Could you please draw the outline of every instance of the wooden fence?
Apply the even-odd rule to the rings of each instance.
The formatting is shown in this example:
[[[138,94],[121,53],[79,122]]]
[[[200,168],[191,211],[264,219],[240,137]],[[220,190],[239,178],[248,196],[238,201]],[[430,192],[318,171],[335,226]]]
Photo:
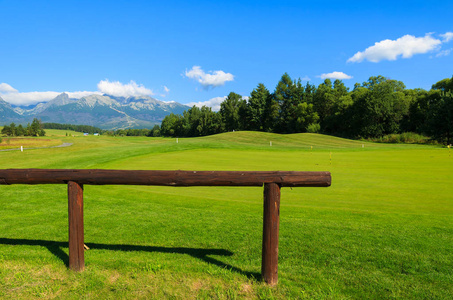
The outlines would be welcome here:
[[[68,188],[69,249],[69,268],[75,271],[82,271],[85,265],[84,260],[84,234],[83,211],[83,185],[142,185],[175,186],[264,186],[263,238],[262,243],[262,264],[261,269],[262,277],[269,285],[275,285],[278,280],[278,251],[280,192],[280,187],[328,187],[331,183],[331,176],[329,172],[264,171],[164,171],[130,170],[64,169],[5,169],[0,171],[0,185],[21,184],[67,184]]]

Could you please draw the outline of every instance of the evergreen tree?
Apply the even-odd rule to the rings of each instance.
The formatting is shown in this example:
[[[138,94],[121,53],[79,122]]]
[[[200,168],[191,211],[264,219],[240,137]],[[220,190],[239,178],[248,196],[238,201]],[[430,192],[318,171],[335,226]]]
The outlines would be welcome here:
[[[45,134],[41,121],[36,118],[34,118],[31,125],[29,126],[28,133],[31,136],[44,136]],[[28,128],[28,125],[27,126]]]
[[[246,114],[246,101],[242,99],[242,96],[233,92],[230,92],[226,99],[221,103],[220,113],[222,117],[223,124],[226,131],[239,130],[244,129],[245,125],[245,122],[244,118]]]
[[[1,133],[7,136],[11,136],[12,134],[11,127],[7,125],[5,125],[2,129]]]
[[[295,124],[295,132],[306,132],[308,127],[313,124],[317,124],[319,117],[317,113],[316,113],[314,109],[313,104],[309,104],[305,102],[301,102],[303,103],[299,103],[296,109],[296,114],[297,118]]]
[[[308,103],[309,104],[314,104],[314,96],[316,93],[317,89],[315,85],[311,85],[308,81],[305,86],[304,93],[304,101]]]
[[[279,113],[277,125],[277,131],[283,133],[290,133],[297,132],[297,120],[299,116],[297,116],[297,108],[299,104],[303,102],[304,88],[301,83],[300,78],[297,82],[295,81],[293,82],[289,75],[286,72],[281,78],[277,85],[274,93],[274,97],[279,107]]]
[[[15,122],[11,123],[9,127],[10,133],[9,135],[12,136],[16,136],[17,134],[17,132],[15,131],[17,131],[15,123],[13,123]]]
[[[257,87],[257,88],[252,91],[247,104],[247,117],[248,125],[247,129],[251,130],[262,131],[266,130],[265,123],[267,118],[266,113],[268,113],[266,106],[268,102],[271,95],[267,88],[261,82]]]
[[[19,136],[24,136],[26,133],[26,131],[21,124],[19,124],[16,129],[16,135]]]
[[[267,98],[265,107],[263,123],[264,129],[264,131],[269,132],[274,132],[277,130],[276,128],[278,120],[279,114],[279,107],[278,103],[275,99],[275,98],[274,94],[270,94]]]
[[[334,90],[332,87],[332,83],[330,79],[325,79],[324,82],[319,85],[314,96],[314,106],[320,118],[320,122],[323,124],[325,119],[331,115],[332,115],[332,110],[335,103],[335,97]]]

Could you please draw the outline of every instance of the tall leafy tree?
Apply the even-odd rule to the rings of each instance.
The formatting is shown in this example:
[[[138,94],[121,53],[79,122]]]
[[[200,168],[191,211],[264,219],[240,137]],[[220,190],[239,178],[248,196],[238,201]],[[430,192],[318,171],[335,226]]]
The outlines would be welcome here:
[[[193,107],[186,111],[184,111],[183,116],[185,120],[187,121],[183,122],[186,126],[186,130],[187,136],[199,136],[201,135],[200,131],[198,127],[202,121],[201,120],[201,110],[197,107],[194,105]]]
[[[404,91],[405,86],[402,82],[388,79],[382,76],[370,77],[370,79],[362,84],[362,88],[357,88],[357,99],[354,103],[352,109],[352,130],[356,136],[369,137],[374,137],[399,132],[399,126],[402,119],[408,112],[410,103],[405,96]]]
[[[447,91],[449,92],[442,92],[439,101],[432,103],[428,112],[427,121],[427,132],[430,136],[439,141],[444,143],[451,144],[453,137],[453,92]]]
[[[297,114],[297,108],[299,104],[303,102],[304,92],[304,88],[301,83],[301,80],[295,81],[293,82],[290,76],[286,73],[282,75],[282,76],[276,87],[274,94],[274,97],[279,107],[279,115],[277,125],[277,131],[284,133],[290,133],[297,132],[298,127],[297,122],[298,117]]]
[[[10,127],[10,135],[12,136],[16,136],[17,134],[17,130],[16,125],[13,121],[13,123],[11,123],[9,127]]]
[[[308,103],[309,104],[314,104],[314,99],[316,92],[317,89],[315,85],[313,85],[308,82],[307,82],[305,86],[304,93],[304,101]]]
[[[216,134],[222,132],[221,121],[221,117],[220,113],[213,112],[211,108],[206,106],[202,106],[200,113],[201,113],[200,120],[197,127],[197,133],[201,136]]]
[[[164,136],[170,136],[174,137],[178,135],[177,128],[177,124],[182,117],[181,115],[177,114],[171,113],[164,118],[161,124],[161,134]]]
[[[326,118],[332,114],[332,109],[335,103],[335,96],[331,80],[329,79],[325,79],[324,82],[319,85],[314,96],[314,106],[316,111],[319,115],[321,124]]]
[[[29,128],[29,135],[34,136],[44,136],[45,134],[41,121],[36,118],[34,118]]]
[[[412,132],[423,133],[426,121],[428,108],[429,108],[429,102],[430,94],[436,93],[437,95],[438,91],[433,90],[429,92],[425,90],[421,89],[406,89],[404,92],[407,98],[409,103],[409,107],[408,112],[403,118],[400,123],[400,128],[402,132]]]
[[[336,79],[333,84],[333,88],[331,92],[333,93],[333,102],[329,108],[327,114],[324,118],[322,123],[323,131],[333,134],[342,135],[347,130],[347,126],[345,126],[348,122],[348,110],[351,106],[353,104],[353,100],[348,88],[344,85],[343,81]]]
[[[160,127],[159,125],[154,125],[153,129],[149,131],[149,136],[157,137],[161,136]]]
[[[226,99],[221,103],[220,111],[225,129],[226,131],[239,130],[244,129],[245,121],[244,119],[246,114],[246,101],[242,99],[242,96],[233,92],[230,92]]]
[[[453,91],[453,75],[451,79],[447,78],[440,81],[432,85],[432,89],[434,90],[438,90],[446,92],[451,91]]]
[[[266,124],[265,126],[267,115],[266,117],[266,113],[270,112],[266,108],[268,102],[271,95],[268,89],[261,82],[251,93],[247,105],[247,118],[248,124],[247,129],[251,130],[262,131],[266,130]]]
[[[22,136],[26,135],[26,131],[22,125],[23,124],[19,124],[17,127],[16,131],[16,135],[18,136]]]
[[[295,124],[295,132],[306,132],[309,125],[318,123],[319,117],[317,113],[316,113],[314,109],[313,104],[309,104],[305,102],[303,102],[298,104],[296,110],[296,114],[297,118]]]
[[[8,136],[13,136],[13,129],[12,131],[11,126],[7,125],[5,125],[2,129],[1,133]]]
[[[280,109],[278,103],[275,99],[275,96],[271,93],[268,98],[267,96],[263,120],[264,131],[268,132],[272,132],[276,131],[277,124],[279,116],[279,113]]]

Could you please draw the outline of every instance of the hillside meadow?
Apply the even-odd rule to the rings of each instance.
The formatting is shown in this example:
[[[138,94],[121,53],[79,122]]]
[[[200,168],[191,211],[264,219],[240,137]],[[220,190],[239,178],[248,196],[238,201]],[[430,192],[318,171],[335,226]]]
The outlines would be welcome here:
[[[315,134],[280,135],[254,132],[233,132],[198,138],[170,138],[82,136],[66,136],[66,131],[53,130],[47,137],[35,138],[38,143],[48,138],[56,143],[72,143],[71,147],[0,152],[0,168],[80,168],[168,170],[264,170],[331,171],[333,185],[328,188],[282,188],[280,214],[279,281],[277,287],[269,287],[260,279],[262,229],[263,189],[248,187],[85,186],[84,201],[85,243],[90,249],[85,252],[86,270],[80,274],[68,270],[67,186],[63,185],[0,185],[0,298],[93,299],[143,298],[166,299],[450,299],[453,292],[453,188],[451,175],[453,157],[447,148],[438,146],[368,143]]]

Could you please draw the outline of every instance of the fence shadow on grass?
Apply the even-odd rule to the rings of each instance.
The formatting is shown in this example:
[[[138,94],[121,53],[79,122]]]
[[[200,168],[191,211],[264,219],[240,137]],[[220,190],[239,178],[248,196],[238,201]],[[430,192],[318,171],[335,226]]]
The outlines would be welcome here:
[[[150,252],[169,253],[186,254],[210,264],[218,266],[246,276],[248,279],[261,280],[261,274],[257,272],[248,272],[223,262],[210,256],[232,256],[234,253],[228,250],[222,249],[187,248],[185,247],[164,247],[152,246],[130,245],[109,244],[89,243],[85,243],[89,248],[95,250],[129,251]],[[62,248],[68,248],[68,242],[63,242],[44,240],[18,239],[4,238],[0,238],[0,244],[7,245],[41,246],[46,248],[55,256],[64,262],[67,267],[69,266],[69,257],[67,253],[62,250]]]

